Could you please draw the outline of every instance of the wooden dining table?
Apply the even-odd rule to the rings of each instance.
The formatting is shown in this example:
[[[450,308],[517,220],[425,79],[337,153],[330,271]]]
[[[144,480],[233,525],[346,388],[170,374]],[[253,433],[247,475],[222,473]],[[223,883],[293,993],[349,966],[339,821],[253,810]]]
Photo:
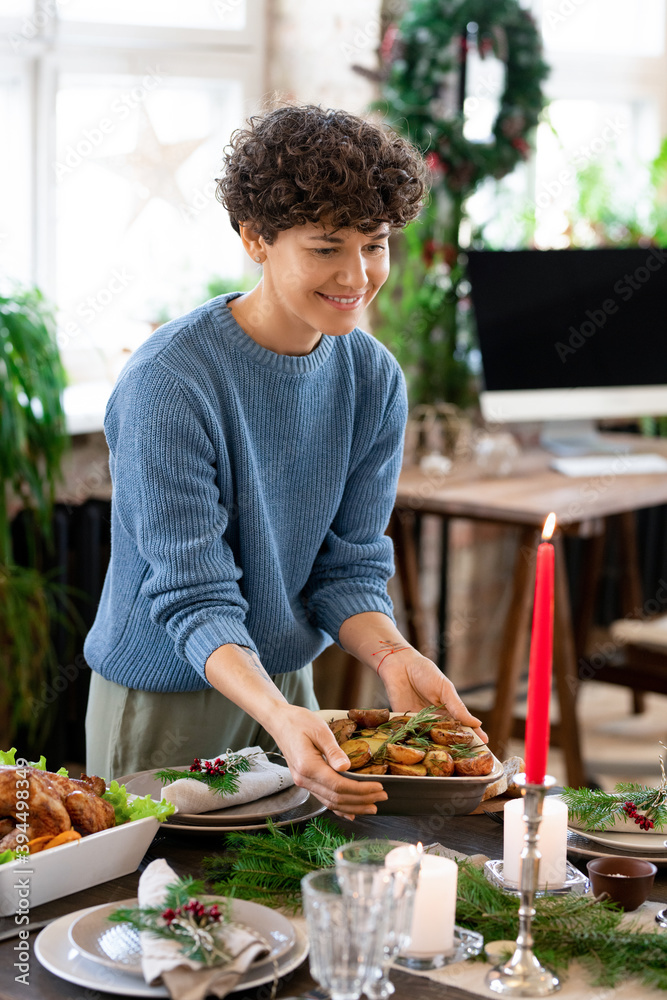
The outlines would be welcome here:
[[[452,517],[519,528],[513,577],[508,582],[511,595],[496,668],[488,678],[494,685],[494,705],[486,716],[472,702],[471,710],[482,717],[494,751],[504,759],[510,737],[514,734],[514,717],[520,678],[526,666],[526,653],[534,586],[534,558],[542,526],[551,510],[557,515],[558,529],[553,541],[556,549],[556,578],[554,648],[554,677],[560,712],[559,724],[553,727],[554,742],[563,748],[568,784],[576,788],[589,782],[581,752],[580,728],[577,715],[578,663],[582,663],[592,622],[606,533],[611,521],[619,523],[618,572],[623,612],[627,617],[642,617],[643,601],[638,565],[634,515],[637,510],[667,503],[667,476],[663,474],[625,474],[624,451],[656,453],[667,458],[667,440],[618,434],[601,436],[610,448],[608,473],[568,478],[550,467],[552,456],[540,448],[526,448],[516,460],[510,476],[492,477],[467,456],[455,461],[451,472],[425,471],[418,466],[402,470],[390,530],[395,545],[397,570],[405,606],[409,640],[420,649],[426,645],[414,520],[424,515],[434,515],[444,520],[439,632],[444,636],[446,623],[447,551],[448,525]],[[579,537],[586,545],[580,584],[582,597],[576,621],[572,614],[563,535]],[[445,644],[441,645],[440,665],[444,669]]]
[[[380,837],[428,844],[437,842],[448,848],[469,855],[481,853],[491,858],[502,858],[502,826],[485,814],[442,818],[434,815],[410,817],[367,817],[350,822],[325,814],[351,837]],[[136,872],[34,908],[29,915],[32,922],[54,919],[84,908],[126,899],[136,895],[140,871],[155,858],[165,858],[179,876],[203,877],[202,859],[224,849],[224,835],[181,835],[161,828]],[[126,996],[122,993],[101,993],[96,989],[77,986],[57,977],[42,967],[32,951],[36,934],[30,936],[29,986],[16,982],[14,969],[16,938],[3,940],[3,933],[15,927],[13,917],[0,918],[0,997],[4,1000],[65,1000],[100,1000],[104,997]],[[394,968],[391,972],[391,979],[396,989],[395,1000],[470,1000],[475,995],[465,989],[449,986]],[[281,980],[277,994],[278,1000],[302,996],[317,988],[310,974],[307,958],[301,966]],[[650,899],[667,903],[667,867],[659,867]],[[230,995],[238,1000],[268,1000],[269,990],[266,985],[250,990],[242,990]],[[584,872],[586,858],[570,853],[569,859]]]

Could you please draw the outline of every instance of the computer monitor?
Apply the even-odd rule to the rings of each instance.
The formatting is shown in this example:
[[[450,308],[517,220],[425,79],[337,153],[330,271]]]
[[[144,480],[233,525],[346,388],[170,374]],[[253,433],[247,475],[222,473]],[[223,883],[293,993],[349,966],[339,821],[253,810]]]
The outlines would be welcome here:
[[[545,443],[560,454],[587,451],[600,444],[593,433],[595,420],[667,414],[667,248],[647,247],[574,250],[469,251],[467,265],[485,380],[480,402],[484,418],[493,423],[543,421]]]

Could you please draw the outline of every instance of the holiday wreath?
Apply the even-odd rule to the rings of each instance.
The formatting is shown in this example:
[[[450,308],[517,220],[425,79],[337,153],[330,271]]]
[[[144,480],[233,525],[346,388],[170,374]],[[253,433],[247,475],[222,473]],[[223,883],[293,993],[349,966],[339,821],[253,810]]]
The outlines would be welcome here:
[[[468,194],[487,176],[501,178],[529,154],[529,137],[546,102],[540,84],[549,71],[543,59],[539,31],[530,14],[513,0],[414,0],[398,26],[390,26],[382,44],[381,52],[385,65],[382,108],[399,132],[408,131],[412,140],[428,153],[431,168],[443,171],[443,185],[458,196]],[[492,53],[505,64],[505,85],[493,131],[493,142],[472,142],[464,136],[464,109],[455,107],[447,88],[452,88],[452,77],[465,59],[468,45],[469,25],[476,27],[478,51],[482,59]],[[472,93],[472,100],[484,96]]]

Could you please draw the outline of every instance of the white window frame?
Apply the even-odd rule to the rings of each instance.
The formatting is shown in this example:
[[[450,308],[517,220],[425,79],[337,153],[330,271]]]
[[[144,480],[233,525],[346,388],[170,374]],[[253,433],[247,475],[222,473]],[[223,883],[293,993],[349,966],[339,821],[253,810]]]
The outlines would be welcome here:
[[[544,90],[549,100],[570,99],[605,101],[623,100],[633,102],[651,100],[658,106],[660,137],[667,135],[667,16],[662,56],[633,56],[572,53],[548,50],[545,57],[551,71],[544,83]],[[531,0],[531,7],[537,23],[541,25],[543,5],[543,0]]]
[[[55,0],[34,0],[33,22],[36,26],[34,36],[22,40],[19,51],[11,38],[21,34],[26,18],[0,18],[0,75],[20,78],[25,89],[26,111],[29,121],[30,218],[26,221],[30,232],[30,281],[38,285],[48,297],[55,299],[55,202],[56,180],[52,165],[56,158],[56,125],[55,112],[59,78],[62,73],[117,73],[142,76],[148,66],[158,65],[165,75],[207,79],[214,79],[220,75],[220,61],[224,60],[225,76],[233,76],[242,86],[244,115],[248,115],[257,110],[266,91],[267,61],[266,0],[247,0],[246,28],[238,31],[123,25],[103,25],[61,20],[51,13],[56,7]]]

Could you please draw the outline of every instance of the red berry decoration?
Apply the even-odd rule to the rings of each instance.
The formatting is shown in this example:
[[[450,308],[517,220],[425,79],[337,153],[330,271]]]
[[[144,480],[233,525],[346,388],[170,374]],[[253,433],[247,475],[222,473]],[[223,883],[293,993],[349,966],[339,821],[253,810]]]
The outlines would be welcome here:
[[[172,923],[180,918],[193,919],[202,927],[210,923],[219,923],[222,917],[218,906],[215,903],[208,908],[198,900],[192,899],[185,904],[174,909],[170,908],[165,909],[161,915],[167,926],[171,926]]]
[[[646,816],[639,813],[638,812],[635,804],[630,801],[626,801],[623,806],[623,810],[629,818],[634,820],[635,824],[639,825],[641,829],[647,831],[654,828],[654,822]]]
[[[225,774],[225,761],[219,757],[212,761],[207,761],[204,765],[204,770],[207,775],[217,776]]]

